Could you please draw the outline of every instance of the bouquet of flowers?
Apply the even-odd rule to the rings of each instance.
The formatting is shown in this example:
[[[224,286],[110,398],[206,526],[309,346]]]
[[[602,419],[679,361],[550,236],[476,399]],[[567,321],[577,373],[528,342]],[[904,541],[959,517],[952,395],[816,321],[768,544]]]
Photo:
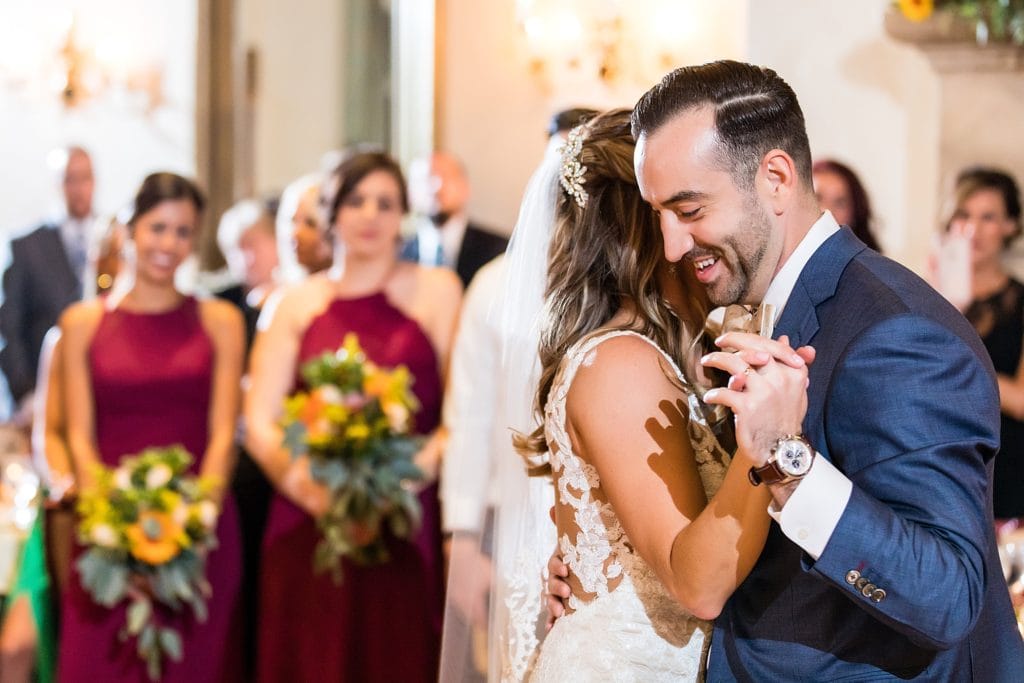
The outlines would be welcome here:
[[[385,562],[389,557],[384,535],[385,529],[398,538],[409,538],[420,523],[421,511],[417,497],[405,484],[422,479],[422,473],[412,462],[421,442],[409,436],[411,414],[420,408],[410,389],[413,379],[404,365],[393,369],[378,367],[367,359],[355,334],[347,334],[340,349],[307,362],[300,370],[309,390],[286,399],[282,423],[285,433],[285,446],[294,457],[309,456],[312,476],[328,488],[330,500],[328,511],[317,523],[323,535],[313,557],[316,571],[330,570],[336,582],[342,581],[342,557],[347,557],[363,565]]]
[[[137,638],[137,653],[146,663],[150,679],[159,679],[164,656],[180,662],[182,655],[182,636],[172,627],[154,621],[154,601],[177,612],[187,605],[197,620],[205,621],[210,587],[205,577],[205,556],[216,545],[215,528],[219,510],[210,495],[213,483],[186,475],[193,457],[181,446],[147,449],[137,455],[125,457],[115,470],[98,464],[95,486],[81,492],[77,509],[81,518],[78,528],[79,541],[89,547],[76,563],[83,585],[97,603],[111,609],[126,598],[130,600],[121,639]]]

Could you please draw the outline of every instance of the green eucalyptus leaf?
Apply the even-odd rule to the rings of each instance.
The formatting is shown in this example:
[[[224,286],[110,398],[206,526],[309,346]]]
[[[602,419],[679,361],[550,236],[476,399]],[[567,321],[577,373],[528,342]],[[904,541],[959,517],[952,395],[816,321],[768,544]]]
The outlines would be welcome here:
[[[151,623],[144,626],[138,637],[137,644],[137,651],[140,657],[144,659],[148,657],[150,653],[156,648],[156,627]]]
[[[127,633],[133,636],[139,635],[150,619],[152,615],[152,603],[148,598],[134,600],[128,607],[126,611],[126,627]]]
[[[178,662],[182,661],[183,653],[183,648],[181,636],[172,628],[162,628],[159,632],[159,639],[160,649],[171,659]]]
[[[76,564],[81,578],[82,584],[90,593],[94,600],[100,605],[111,608],[121,601],[126,594],[129,575],[129,568],[123,563],[111,561],[110,556],[96,549],[88,549],[79,559]]]
[[[206,601],[202,596],[197,594],[191,599],[191,605],[196,622],[204,623],[208,618],[208,611]]]
[[[305,425],[298,421],[288,424],[284,431],[283,445],[287,449],[294,459],[306,454],[309,450],[306,442],[307,432]]]
[[[161,673],[162,656],[159,647],[155,647],[146,654],[147,673],[150,680],[154,682],[159,681]]]

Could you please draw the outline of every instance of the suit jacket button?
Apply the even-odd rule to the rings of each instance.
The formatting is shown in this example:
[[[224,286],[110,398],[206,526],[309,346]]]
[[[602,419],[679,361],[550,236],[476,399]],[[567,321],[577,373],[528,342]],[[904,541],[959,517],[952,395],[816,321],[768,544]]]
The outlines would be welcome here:
[[[854,584],[855,588],[859,591],[863,591],[866,585],[870,585],[870,580],[867,578],[862,576]]]
[[[848,584],[854,585],[860,577],[860,573],[856,570],[850,570],[846,575],[845,579]]]
[[[876,603],[880,603],[886,596],[886,591],[883,589],[876,589],[871,593],[870,597],[872,601]]]
[[[862,587],[861,592],[864,597],[871,597],[876,589],[877,588],[873,583],[868,583]]]

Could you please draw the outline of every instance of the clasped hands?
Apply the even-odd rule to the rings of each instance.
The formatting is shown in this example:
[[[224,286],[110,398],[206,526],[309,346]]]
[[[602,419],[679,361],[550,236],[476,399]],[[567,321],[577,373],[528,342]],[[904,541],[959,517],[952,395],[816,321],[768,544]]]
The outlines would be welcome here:
[[[720,369],[730,375],[727,386],[708,390],[703,398],[706,403],[727,406],[734,414],[738,450],[750,461],[749,465],[758,467],[765,464],[777,439],[783,436],[800,433],[807,408],[808,367],[815,359],[815,350],[807,345],[794,351],[785,335],[775,340],[749,333],[729,332],[714,340],[722,350],[709,353],[700,360],[703,367]]]
[[[727,406],[734,413],[738,451],[732,465],[745,468],[764,466],[771,454],[771,449],[780,437],[801,433],[803,420],[807,409],[808,368],[815,358],[814,347],[804,346],[794,350],[785,334],[776,340],[745,332],[729,332],[717,338],[714,343],[722,350],[709,353],[701,359],[702,367],[722,370],[730,375],[727,386],[708,390],[703,399],[706,403]],[[546,576],[548,628],[564,613],[564,602],[572,593],[567,580],[569,569],[556,550],[548,562]]]

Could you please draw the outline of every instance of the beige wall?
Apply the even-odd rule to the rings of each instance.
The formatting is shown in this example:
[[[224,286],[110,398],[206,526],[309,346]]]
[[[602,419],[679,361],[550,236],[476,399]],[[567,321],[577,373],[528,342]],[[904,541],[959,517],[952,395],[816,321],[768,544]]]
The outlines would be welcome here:
[[[195,173],[195,56],[197,4],[194,0],[96,0],[87,4],[70,0],[50,0],[44,3],[0,2],[0,187],[4,188],[0,209],[0,237],[29,228],[44,218],[61,214],[64,210],[58,175],[48,166],[47,157],[54,148],[70,144],[84,145],[92,153],[96,182],[94,209],[101,214],[110,213],[129,203],[145,174],[159,169],[191,175]],[[63,107],[55,82],[60,76],[58,59],[72,9],[77,11],[76,29],[83,50],[106,49],[112,63],[135,66],[150,60],[159,65],[163,76],[160,101],[148,111],[145,97],[136,92],[107,91],[71,109]],[[159,34],[146,35],[153,26],[160,26]]]
[[[290,181],[318,168],[324,153],[338,146],[342,137],[342,48],[344,3],[336,0],[290,0],[284,3],[273,0],[237,0],[239,49],[255,48],[258,56],[258,87],[254,115],[254,183],[257,193],[279,191]]]
[[[630,74],[610,87],[590,72],[582,73],[565,70],[556,75],[558,83],[531,75],[527,45],[516,21],[516,0],[438,0],[444,15],[440,45],[441,51],[438,138],[440,145],[465,160],[473,186],[470,216],[500,232],[509,232],[514,225],[523,188],[541,156],[546,143],[546,126],[551,113],[565,107],[582,105],[597,107],[632,106],[642,93],[662,75],[662,66],[642,74]],[[720,57],[742,57],[746,28],[746,3],[739,0],[721,0],[715,3],[671,0],[689,32],[684,53],[694,62]],[[622,4],[639,13],[645,5],[658,4],[652,0],[638,0]]]
[[[806,0],[776,0],[771,3],[750,3],[750,38],[748,59],[775,68],[795,89],[804,111],[814,157],[834,157],[852,166],[861,177],[873,201],[883,250],[916,270],[924,268],[926,248],[936,227],[940,96],[939,79],[918,49],[892,41],[883,30],[883,17],[889,0],[866,0],[858,3]]]

